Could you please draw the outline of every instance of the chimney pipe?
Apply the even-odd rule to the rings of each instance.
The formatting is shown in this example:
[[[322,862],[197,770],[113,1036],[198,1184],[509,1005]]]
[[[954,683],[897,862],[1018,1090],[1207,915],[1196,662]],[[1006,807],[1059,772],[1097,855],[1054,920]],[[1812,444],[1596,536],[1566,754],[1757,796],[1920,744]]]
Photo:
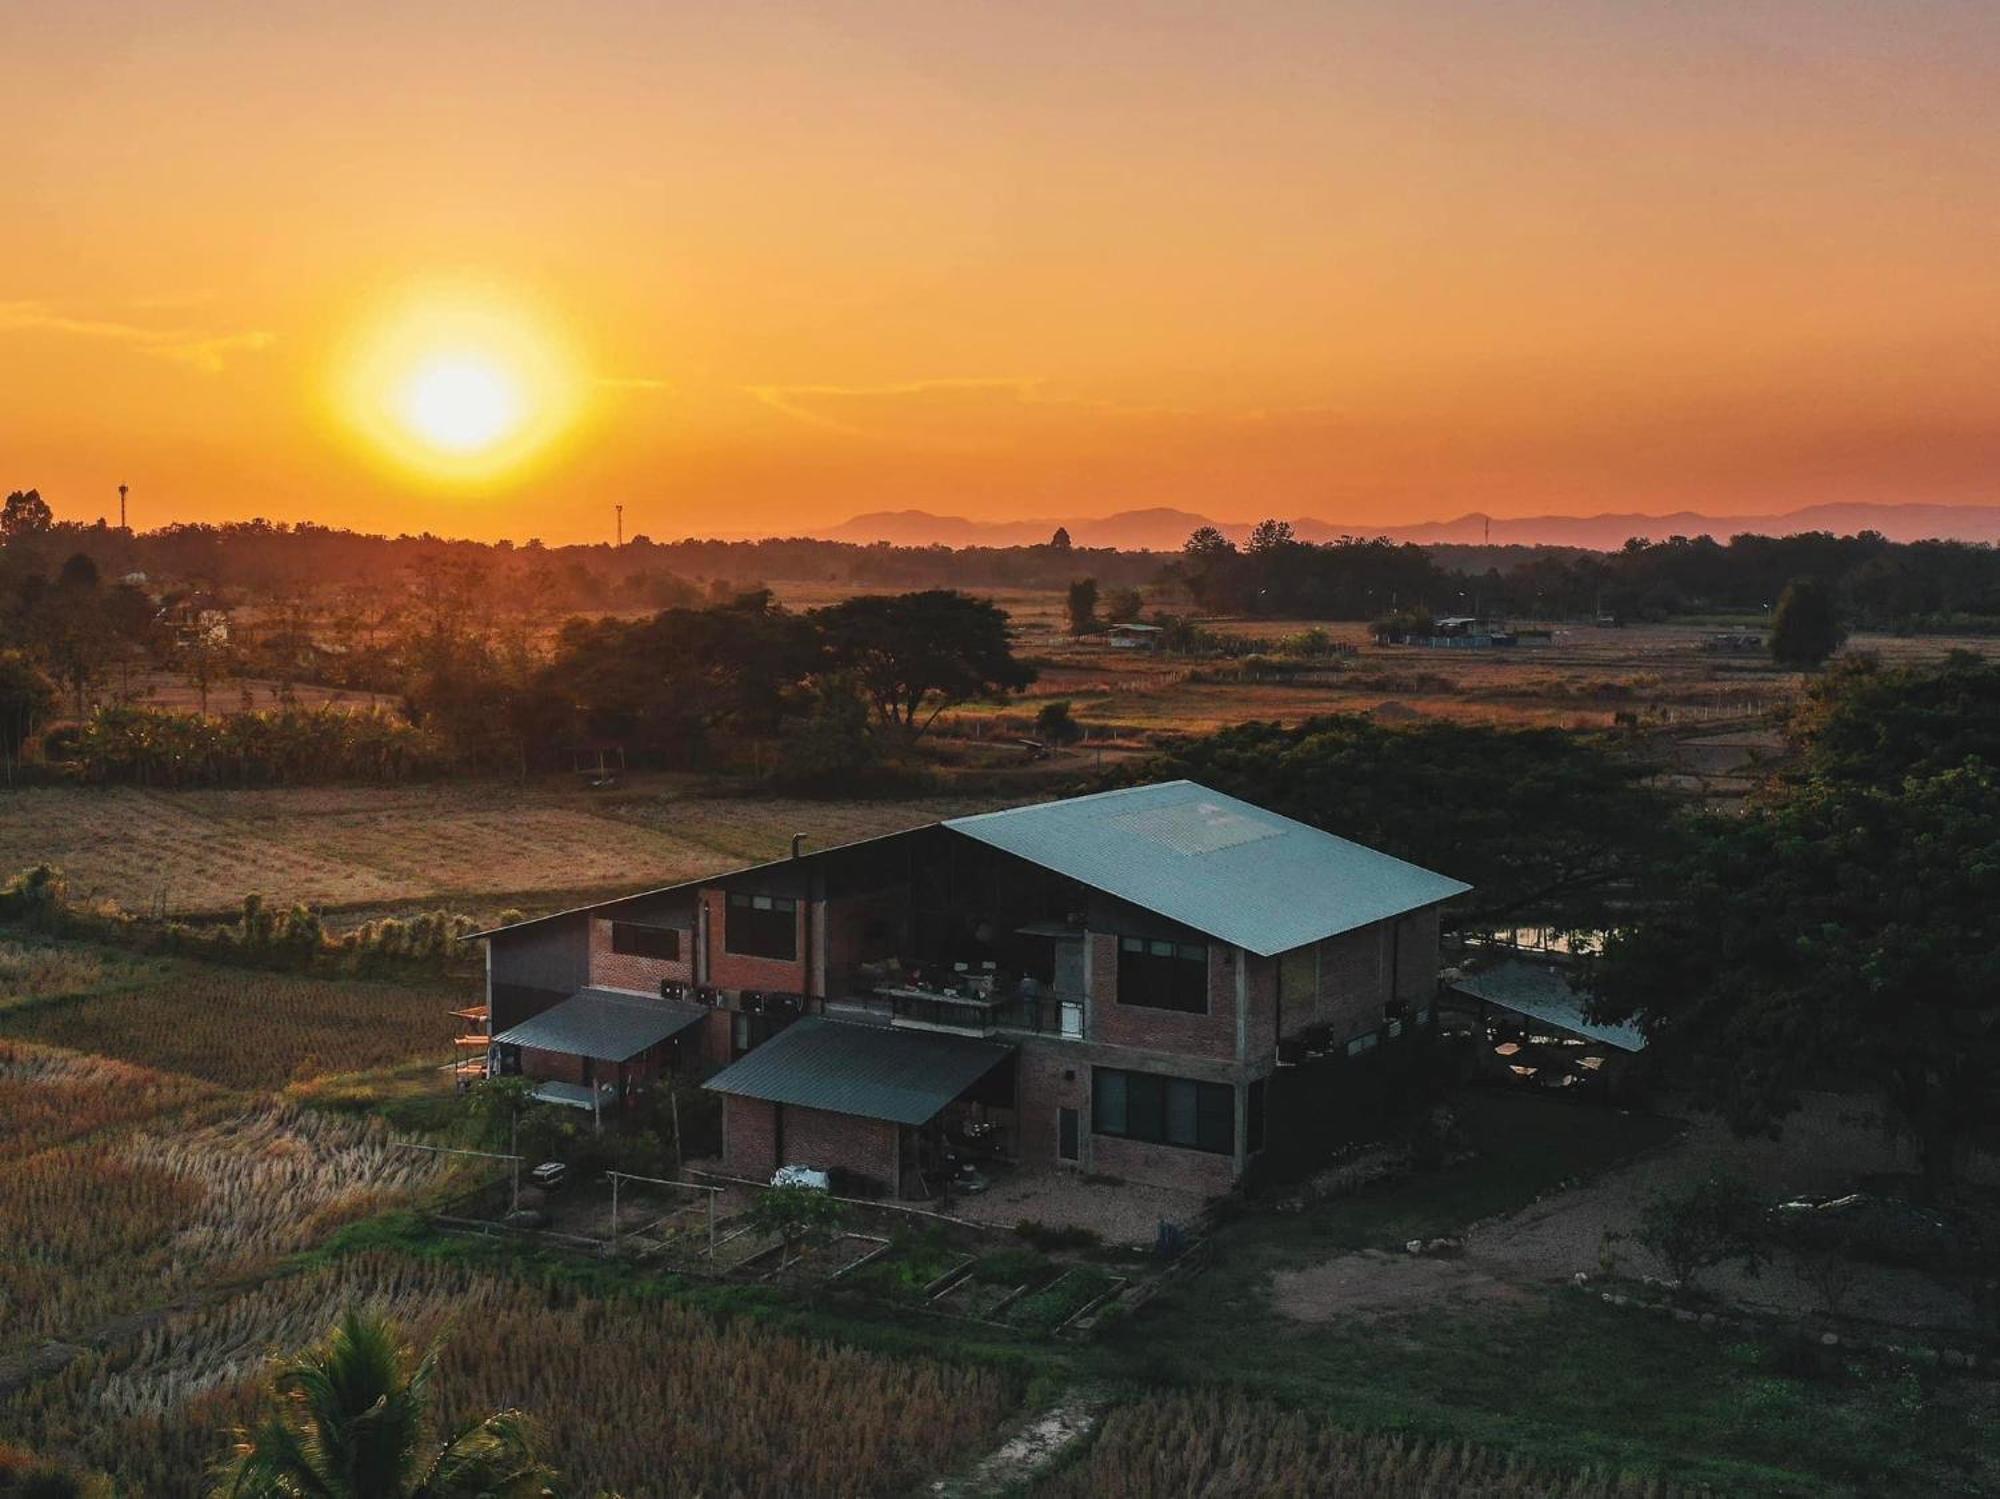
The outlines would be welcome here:
[[[792,835],[791,842],[791,857],[795,859],[801,857],[807,835],[802,832],[797,832]]]

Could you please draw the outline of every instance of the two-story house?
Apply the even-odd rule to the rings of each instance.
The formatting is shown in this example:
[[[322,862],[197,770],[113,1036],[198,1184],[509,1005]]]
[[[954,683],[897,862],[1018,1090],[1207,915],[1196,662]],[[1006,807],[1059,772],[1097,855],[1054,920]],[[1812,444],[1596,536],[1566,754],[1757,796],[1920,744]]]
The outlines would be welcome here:
[[[949,1139],[977,1138],[1024,1167],[1070,1168],[1204,1191],[1227,1189],[1262,1148],[1267,1089],[1299,1058],[1361,1054],[1429,1021],[1439,975],[1439,906],[1469,886],[1183,780],[956,819],[705,878],[488,932],[490,1068],[538,1079],[541,1096],[602,1110],[675,1067],[723,1096],[724,1169],[759,1180],[786,1163],[842,1170],[904,1195],[926,1195]]]

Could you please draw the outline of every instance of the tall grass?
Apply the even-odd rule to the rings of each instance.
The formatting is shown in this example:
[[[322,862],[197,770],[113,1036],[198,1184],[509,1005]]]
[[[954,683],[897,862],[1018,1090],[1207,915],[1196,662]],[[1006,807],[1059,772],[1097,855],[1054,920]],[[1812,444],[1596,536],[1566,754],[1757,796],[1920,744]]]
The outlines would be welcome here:
[[[316,1339],[343,1305],[359,1300],[385,1307],[420,1344],[443,1341],[436,1390],[449,1420],[501,1406],[520,1406],[539,1418],[568,1492],[848,1499],[907,1491],[986,1445],[1020,1394],[1003,1374],[925,1359],[890,1357],[725,1322],[671,1301],[591,1297],[452,1264],[366,1254],[161,1323],[117,1350],[90,1354],[0,1406],[0,1424],[42,1450],[65,1452],[107,1469],[132,1493],[188,1494],[251,1407],[263,1361]]]
[[[1144,1400],[1114,1409],[1084,1456],[1032,1489],[1032,1499],[1283,1499],[1308,1495],[1337,1495],[1344,1499],[1651,1499],[1674,1499],[1687,1492],[1647,1479],[1601,1474],[1565,1474],[1466,1444],[1349,1432],[1307,1413],[1257,1403],[1231,1393],[1212,1391]]]

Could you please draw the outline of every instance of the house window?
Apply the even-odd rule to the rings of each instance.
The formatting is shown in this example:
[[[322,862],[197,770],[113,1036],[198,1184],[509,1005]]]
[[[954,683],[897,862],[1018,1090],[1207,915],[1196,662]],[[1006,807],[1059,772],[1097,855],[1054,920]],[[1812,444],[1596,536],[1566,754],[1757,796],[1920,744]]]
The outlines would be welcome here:
[[[1379,1035],[1374,1032],[1367,1032],[1350,1039],[1346,1044],[1346,1052],[1349,1057],[1357,1057],[1375,1049],[1379,1043]]]
[[[1120,1004],[1167,1009],[1200,1014],[1208,1010],[1208,948],[1202,944],[1189,944],[1133,937],[1120,937],[1116,998]]]
[[[1234,1088],[1230,1085],[1101,1067],[1093,1069],[1093,1129],[1097,1134],[1225,1154],[1234,1150]]]
[[[725,948],[731,954],[792,962],[797,958],[797,902],[790,898],[732,893],[728,897],[725,925]]]
[[[679,959],[681,951],[679,929],[615,921],[611,925],[611,946],[615,954],[670,960]]]

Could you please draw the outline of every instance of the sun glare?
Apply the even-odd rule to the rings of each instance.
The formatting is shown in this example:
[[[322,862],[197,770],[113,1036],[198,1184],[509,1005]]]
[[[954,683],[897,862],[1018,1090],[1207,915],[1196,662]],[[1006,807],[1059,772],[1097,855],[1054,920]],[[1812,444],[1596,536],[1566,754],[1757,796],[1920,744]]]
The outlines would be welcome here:
[[[398,404],[403,419],[417,436],[441,449],[457,453],[474,453],[500,441],[518,426],[522,416],[520,395],[509,375],[476,357],[442,357],[428,360],[413,371],[404,386]]]
[[[522,300],[486,287],[428,285],[405,290],[354,320],[354,332],[335,360],[334,399],[340,418],[363,438],[370,452],[407,475],[446,485],[484,485],[519,476],[548,452],[579,415],[583,384],[566,341],[553,321]]]

